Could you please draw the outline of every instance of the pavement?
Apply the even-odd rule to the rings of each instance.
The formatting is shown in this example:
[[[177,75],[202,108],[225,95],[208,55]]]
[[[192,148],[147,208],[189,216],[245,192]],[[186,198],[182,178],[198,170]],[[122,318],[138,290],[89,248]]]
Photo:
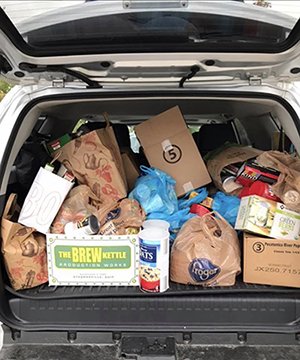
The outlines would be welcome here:
[[[10,331],[3,332],[3,328],[0,325],[0,360],[86,360],[122,360],[126,359],[147,360],[300,360],[300,346],[293,343],[290,345],[273,345],[278,343],[276,341],[270,345],[229,345],[227,344],[217,345],[213,343],[209,345],[186,345],[182,344],[176,346],[176,354],[163,357],[148,357],[150,356],[139,357],[121,352],[121,343],[118,342],[107,345],[86,344],[61,344],[56,342],[57,338],[49,332],[41,341],[45,344],[47,341],[47,345],[37,344],[16,343],[11,341],[11,335]],[[137,340],[134,340],[134,345],[137,349],[141,348]],[[267,337],[259,338],[263,343],[267,341]],[[39,341],[37,337],[34,337],[35,341]],[[282,343],[285,343],[282,336]],[[209,335],[208,339],[212,338]]]
[[[75,345],[66,345],[56,346],[52,345],[38,346],[34,345],[26,346],[21,346],[12,345],[4,347],[0,353],[0,360],[56,360],[60,359],[65,360],[114,360],[118,359],[159,360],[170,360],[174,359],[179,360],[300,360],[300,346],[232,346],[178,346],[176,358],[164,358],[157,357],[153,358],[145,357],[140,358],[120,356],[118,346]]]

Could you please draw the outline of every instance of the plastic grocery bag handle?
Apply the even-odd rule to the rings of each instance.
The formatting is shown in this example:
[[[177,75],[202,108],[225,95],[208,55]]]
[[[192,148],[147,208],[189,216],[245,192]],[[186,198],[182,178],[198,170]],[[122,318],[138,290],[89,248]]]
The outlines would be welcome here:
[[[10,220],[11,218],[14,214],[17,209],[17,194],[13,193],[9,195],[9,197],[6,204],[3,215],[3,218]]]
[[[144,174],[152,174],[153,172],[154,171],[150,168],[144,165],[142,165],[141,164],[140,169]]]
[[[205,218],[208,217],[212,217],[213,214],[216,214],[219,219],[223,222],[229,225],[230,227],[230,225],[217,211],[213,211],[211,212],[206,214],[202,216],[202,227],[205,233],[206,232],[207,234],[211,234],[211,232],[207,225],[206,226]],[[216,235],[215,237],[217,237]]]

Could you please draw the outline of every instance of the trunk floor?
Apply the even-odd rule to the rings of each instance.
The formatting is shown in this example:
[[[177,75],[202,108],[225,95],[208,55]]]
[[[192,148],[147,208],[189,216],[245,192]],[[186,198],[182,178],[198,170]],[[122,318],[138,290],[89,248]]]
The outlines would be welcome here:
[[[265,285],[246,284],[239,277],[234,286],[226,287],[217,287],[211,288],[199,286],[183,285],[170,282],[170,288],[165,292],[160,294],[154,293],[145,293],[139,290],[139,287],[97,286],[49,286],[45,284],[35,288],[18,291],[13,290],[10,286],[6,285],[5,287],[8,292],[20,298],[36,300],[39,299],[57,299],[80,298],[92,298],[125,297],[138,297],[161,296],[165,297],[169,296],[192,295],[200,295],[227,294],[256,293],[254,294],[265,293],[274,293],[295,294],[299,295],[300,289],[294,288],[269,286]]]

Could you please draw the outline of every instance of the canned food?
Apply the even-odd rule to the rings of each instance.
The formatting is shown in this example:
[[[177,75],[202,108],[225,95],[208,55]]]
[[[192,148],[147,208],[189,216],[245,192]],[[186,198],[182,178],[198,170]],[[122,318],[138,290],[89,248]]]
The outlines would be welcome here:
[[[142,225],[143,229],[156,228],[169,231],[170,224],[167,221],[159,219],[152,219],[144,221]]]
[[[139,234],[139,252],[140,256],[139,273],[140,290],[147,292],[153,292],[158,293],[166,291],[169,287],[169,231],[157,228],[148,228],[143,230]]]
[[[64,230],[66,235],[74,236],[87,235],[93,235],[98,233],[100,228],[99,222],[96,216],[92,215],[85,217],[80,221],[74,222],[70,222],[65,225]]]
[[[242,188],[242,185],[236,183],[235,180],[236,179],[234,176],[230,175],[229,176],[227,175],[228,176],[223,176],[221,177],[223,189],[226,191],[224,192],[230,193],[240,188]]]

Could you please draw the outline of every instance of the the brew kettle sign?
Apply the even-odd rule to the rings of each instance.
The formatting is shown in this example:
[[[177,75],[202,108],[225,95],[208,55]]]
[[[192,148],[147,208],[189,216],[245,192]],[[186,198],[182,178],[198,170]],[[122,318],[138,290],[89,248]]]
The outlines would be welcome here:
[[[179,146],[175,145],[177,144],[173,144],[168,140],[166,140],[162,142],[163,153],[163,157],[165,161],[171,164],[174,164],[181,160],[182,155],[182,152]]]
[[[41,167],[34,181],[26,198],[19,217],[19,223],[29,227],[33,227],[38,231],[45,234],[47,233],[51,225],[65,198],[72,187],[73,183],[58,176],[42,168]]]

